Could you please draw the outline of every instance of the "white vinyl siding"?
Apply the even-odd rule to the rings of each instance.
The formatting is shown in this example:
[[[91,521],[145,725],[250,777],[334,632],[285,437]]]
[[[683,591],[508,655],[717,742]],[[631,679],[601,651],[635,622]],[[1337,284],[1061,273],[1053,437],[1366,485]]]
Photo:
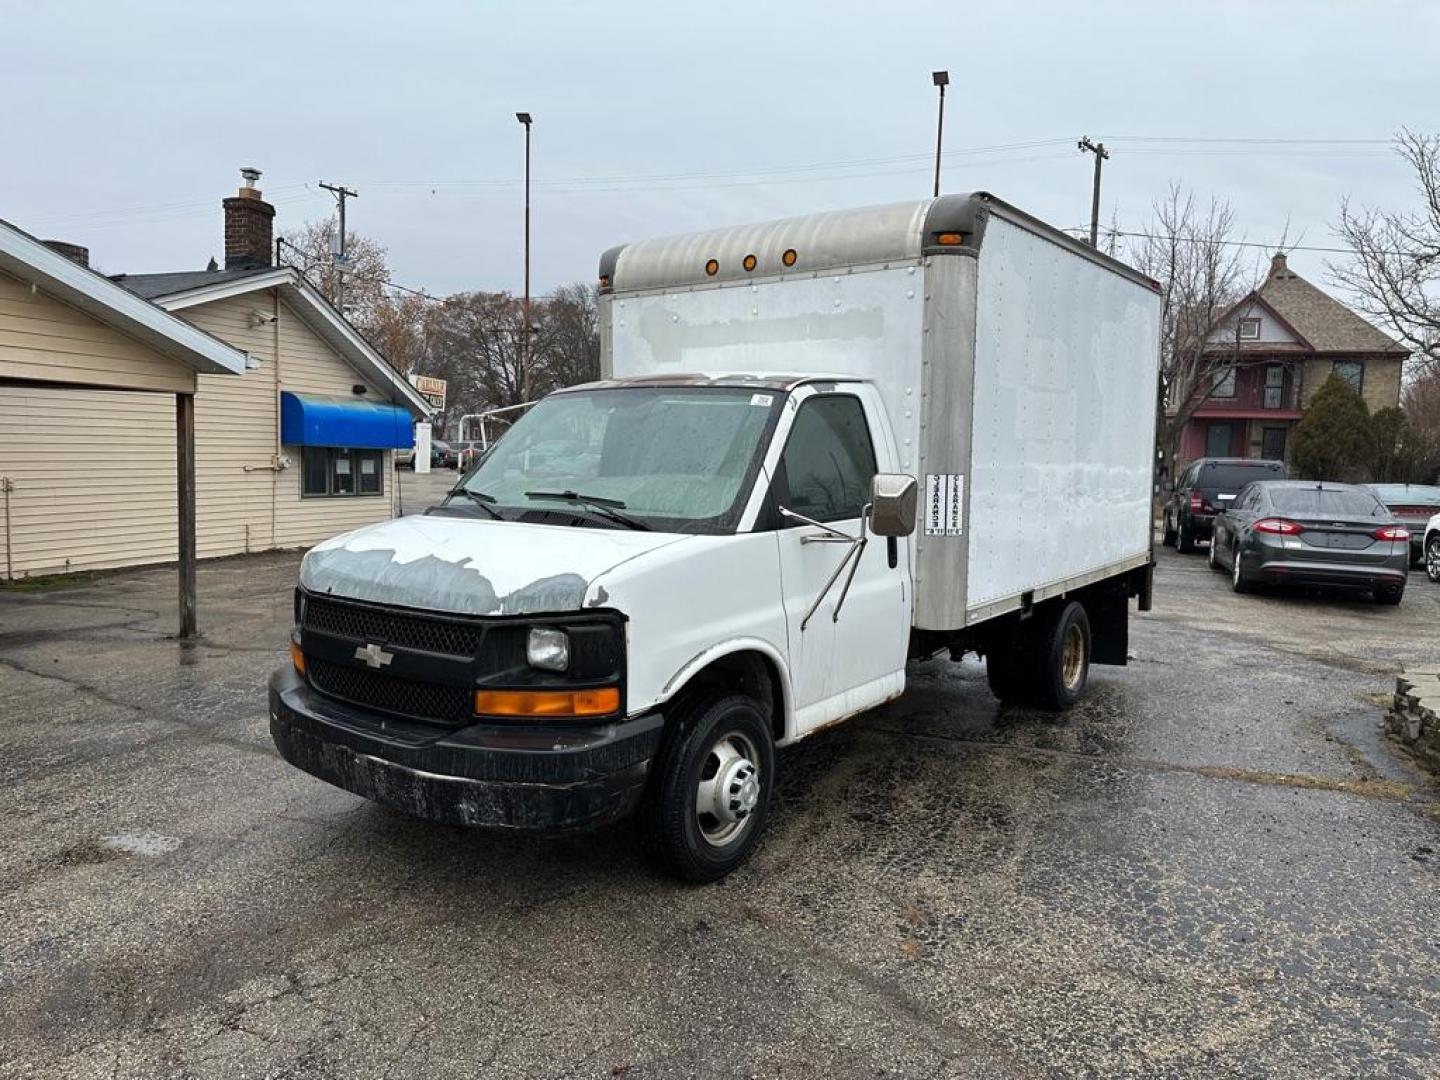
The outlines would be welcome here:
[[[9,533],[15,550],[5,551],[5,530],[0,527],[0,576],[8,564],[16,577],[174,561],[177,557],[175,398],[173,394],[0,385],[0,475],[11,480]],[[4,502],[0,495],[0,526],[4,525]]]
[[[38,380],[142,390],[189,391],[194,387],[194,372],[185,365],[165,357],[94,318],[59,301],[9,275],[0,272],[0,378]]]

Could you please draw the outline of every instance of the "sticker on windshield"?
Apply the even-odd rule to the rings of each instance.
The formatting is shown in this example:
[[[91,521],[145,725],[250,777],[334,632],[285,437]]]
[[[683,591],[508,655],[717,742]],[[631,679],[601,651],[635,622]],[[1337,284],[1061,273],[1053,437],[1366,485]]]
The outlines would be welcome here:
[[[940,474],[928,473],[926,479],[925,534],[933,536],[961,536],[963,530],[964,474]]]
[[[772,403],[773,397],[768,394],[757,393],[752,395],[750,402],[751,406],[769,407]]]

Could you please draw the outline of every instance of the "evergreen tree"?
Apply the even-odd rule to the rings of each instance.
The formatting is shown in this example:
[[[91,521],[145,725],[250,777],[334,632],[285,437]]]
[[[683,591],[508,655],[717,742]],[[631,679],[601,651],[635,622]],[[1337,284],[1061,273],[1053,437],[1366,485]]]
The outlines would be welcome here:
[[[1407,420],[1403,411],[1396,407],[1386,407],[1378,410],[1371,415],[1371,426],[1374,455],[1369,477],[1376,482],[1407,481],[1410,470],[1407,460],[1407,451],[1410,440]]]
[[[1316,480],[1351,481],[1362,478],[1374,461],[1374,440],[1368,406],[1348,382],[1333,372],[1313,396],[1305,415],[1295,428],[1292,452],[1292,462],[1299,477]]]

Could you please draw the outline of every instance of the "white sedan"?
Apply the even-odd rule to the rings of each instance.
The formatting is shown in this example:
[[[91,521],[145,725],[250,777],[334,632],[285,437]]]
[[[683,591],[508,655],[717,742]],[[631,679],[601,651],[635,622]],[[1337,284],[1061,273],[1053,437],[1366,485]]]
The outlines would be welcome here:
[[[1430,581],[1440,583],[1440,512],[1429,518],[1425,527],[1423,545],[1422,549],[1426,571]]]

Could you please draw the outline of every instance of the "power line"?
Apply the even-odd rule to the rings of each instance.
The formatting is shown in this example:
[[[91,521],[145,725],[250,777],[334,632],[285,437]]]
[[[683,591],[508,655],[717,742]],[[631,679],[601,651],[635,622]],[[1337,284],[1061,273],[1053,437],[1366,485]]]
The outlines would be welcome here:
[[[1353,254],[1352,249],[1348,248],[1293,244],[1282,245],[1257,241],[1219,240],[1193,236],[1169,236],[1138,231],[1106,230],[1106,235],[1186,243],[1262,249],[1273,251],[1293,252],[1298,251],[1339,254]],[[1399,251],[1377,250],[1375,254],[1401,256],[1414,253]],[[1086,231],[1086,226],[1074,226],[1065,231],[1082,234]]]

